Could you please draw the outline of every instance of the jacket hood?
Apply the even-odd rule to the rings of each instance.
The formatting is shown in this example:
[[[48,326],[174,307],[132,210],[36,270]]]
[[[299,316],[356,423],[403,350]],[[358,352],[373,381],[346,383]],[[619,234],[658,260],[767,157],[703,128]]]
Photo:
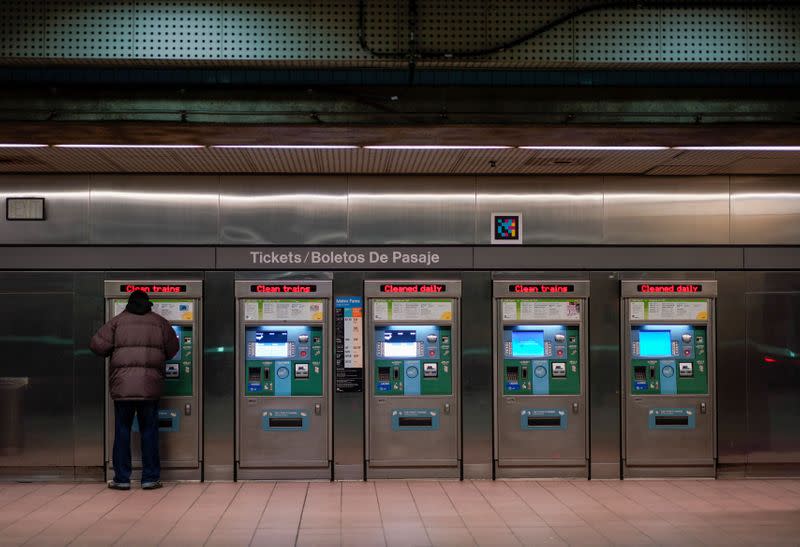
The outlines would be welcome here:
[[[147,294],[143,291],[137,290],[130,294],[128,303],[126,307],[126,311],[138,315],[143,315],[151,311],[152,305]]]

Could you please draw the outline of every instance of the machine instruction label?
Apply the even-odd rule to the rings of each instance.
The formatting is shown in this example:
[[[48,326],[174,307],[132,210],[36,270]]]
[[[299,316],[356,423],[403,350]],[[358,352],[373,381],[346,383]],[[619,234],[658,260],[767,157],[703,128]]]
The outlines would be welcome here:
[[[581,310],[580,301],[573,299],[503,299],[502,304],[502,310],[503,320],[544,320],[577,321],[581,319]]]
[[[384,300],[373,300],[373,319],[379,321],[404,320],[417,320],[450,321],[453,316],[453,300],[436,300],[418,299],[400,300],[396,299]]]
[[[323,318],[323,300],[292,300],[282,299],[280,300],[249,300],[244,303],[244,312],[245,320],[281,320],[304,321],[321,321]]]
[[[708,320],[708,300],[685,300],[663,299],[644,300],[630,300],[630,320],[638,321],[649,320]]]
[[[169,321],[189,321],[193,320],[194,312],[194,302],[191,300],[171,300],[167,301],[154,299],[153,304],[152,311],[160,315]],[[113,306],[113,315],[115,316],[123,312],[127,304],[127,300],[121,299],[115,299]]]
[[[336,392],[363,392],[363,301],[361,297],[354,296],[336,297],[334,315]]]

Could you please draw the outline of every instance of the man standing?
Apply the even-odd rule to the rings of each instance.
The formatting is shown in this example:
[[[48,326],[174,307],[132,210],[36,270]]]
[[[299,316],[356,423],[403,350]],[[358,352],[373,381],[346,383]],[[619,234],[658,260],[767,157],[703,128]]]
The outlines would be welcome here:
[[[142,489],[152,489],[161,488],[158,431],[158,406],[163,387],[165,372],[165,362],[179,351],[179,341],[168,320],[151,311],[152,305],[146,292],[137,289],[130,296],[125,310],[101,327],[92,339],[90,347],[93,352],[104,357],[110,356],[109,373],[109,388],[115,411],[115,434],[112,458],[115,475],[108,488],[120,490],[130,490],[131,460],[130,436],[134,417],[138,415],[143,469],[142,474]]]

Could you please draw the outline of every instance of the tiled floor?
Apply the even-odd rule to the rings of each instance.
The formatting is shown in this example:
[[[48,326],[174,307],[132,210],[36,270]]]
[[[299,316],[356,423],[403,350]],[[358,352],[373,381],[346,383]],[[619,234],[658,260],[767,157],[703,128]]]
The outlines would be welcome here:
[[[114,492],[99,484],[0,484],[0,545],[273,545],[613,545],[800,545],[800,480],[770,481],[759,480],[681,481],[603,481],[395,481],[328,483],[299,482],[172,484],[158,491]]]

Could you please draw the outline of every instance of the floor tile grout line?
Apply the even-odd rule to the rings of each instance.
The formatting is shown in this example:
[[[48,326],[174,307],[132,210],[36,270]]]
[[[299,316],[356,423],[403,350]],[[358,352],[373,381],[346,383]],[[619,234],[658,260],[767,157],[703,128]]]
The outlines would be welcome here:
[[[609,507],[601,500],[592,495],[591,493],[575,486],[580,490],[599,503],[604,507],[621,518],[626,523],[636,529],[645,536],[652,540],[655,544],[659,543],[646,532],[618,513]],[[614,488],[614,492],[618,495],[628,500],[632,503],[642,507],[651,515],[651,518],[657,519],[667,525],[674,526],[670,522],[660,517],[654,510],[624,494],[624,493]],[[599,530],[592,526],[592,528],[605,537],[607,537]],[[701,540],[692,534],[689,534],[699,541]]]
[[[180,521],[197,503],[202,496],[208,489],[211,483],[200,483],[205,485],[198,495],[190,505],[191,506],[187,507],[175,521],[167,532],[156,543],[156,545],[161,545],[164,541],[172,532]]]
[[[101,521],[115,509],[124,502],[131,498],[133,494],[132,490],[131,492],[101,515],[93,522],[84,528],[74,537],[65,545],[71,545],[81,536],[88,530],[93,526]]]
[[[295,531],[295,536],[293,544],[296,547],[299,539],[299,532],[301,528],[303,516],[305,513],[309,490],[310,483],[306,482],[305,494],[304,495],[301,513],[297,523],[297,527]]]
[[[259,529],[259,525],[261,521],[273,494],[277,486],[277,482],[273,482],[265,501],[264,506],[261,511],[253,529],[250,540],[247,544],[251,546]]]
[[[75,489],[79,484],[74,484],[59,494],[58,494],[57,498],[51,498],[35,508],[11,522],[0,528],[0,536],[2,536],[2,532],[8,528],[13,525],[44,507],[44,506],[48,505],[65,494]],[[38,491],[43,490],[44,488],[35,490]],[[26,494],[23,498],[28,496]],[[44,485],[45,487],[48,485]]]
[[[719,505],[713,501],[703,498],[701,498],[692,492],[683,487],[681,483],[686,484],[685,482],[681,481],[677,481],[673,483],[671,483],[679,489],[702,500],[707,503],[715,507],[719,511],[727,511],[727,509]],[[747,503],[743,500],[739,500],[745,503]]]
[[[524,545],[523,540],[514,531],[511,525],[510,526],[502,515],[494,506],[477,485],[475,485],[475,481],[471,481],[477,490],[487,503],[498,515],[511,533],[513,537],[517,540],[519,544]],[[555,532],[552,527],[544,521],[544,519],[519,496],[516,491],[509,487],[507,482],[503,481],[502,483],[506,486],[507,490],[514,494],[522,503],[528,506],[541,520],[547,524],[547,528]],[[542,526],[537,528],[543,528]]]
[[[410,485],[408,481],[404,481],[404,483],[408,492],[411,497],[416,512],[420,522],[421,522],[423,531],[424,531],[429,545],[433,545],[424,520],[421,514],[414,495]],[[439,481],[434,481],[441,489],[441,485]]]
[[[91,502],[104,493],[108,492],[107,486],[103,485],[103,488],[90,498],[82,503],[80,505],[58,519],[52,522],[38,533],[27,540],[23,544],[23,546],[51,528],[62,519],[68,517],[73,513],[81,509],[85,505]],[[96,519],[96,520],[79,531],[67,544],[71,543],[91,526],[98,521],[124,501],[130,497],[130,494],[127,494]]]
[[[153,505],[146,511],[135,521],[129,526],[126,530],[114,543],[115,546],[127,533],[134,526],[144,517],[166,498],[169,494],[176,491],[179,485],[176,483],[171,490],[159,499],[157,503]],[[157,546],[162,543],[165,538],[169,535],[174,527],[187,511],[192,507],[207,488],[207,486],[204,486],[198,495],[189,507],[182,512],[170,528],[156,543]]]
[[[383,519],[383,512],[381,508],[380,497],[378,493],[377,483],[373,483],[376,497],[376,501],[378,506],[379,513],[381,520],[381,527],[384,537],[384,542],[387,547],[389,543],[388,538],[386,534],[386,530]]]
[[[225,506],[224,510],[220,512],[219,516],[214,524],[205,540],[203,541],[203,545],[206,544],[221,520],[224,515],[230,507],[236,497],[240,491],[242,487],[243,483],[236,483],[232,483],[238,486],[237,487],[233,495]]]
[[[9,501],[5,503],[0,504],[0,510],[1,510],[8,505],[16,503],[28,496],[40,490],[48,484],[46,483],[40,483],[34,485],[34,489],[19,497]],[[19,483],[22,484],[32,484],[30,483]]]
[[[142,516],[150,511],[154,506],[162,501],[168,494],[174,490],[175,485],[165,488],[158,499],[155,504],[142,513]],[[111,544],[113,545],[119,542],[120,539],[125,536],[130,529],[139,521],[141,517],[133,522],[125,528],[125,529]],[[95,522],[97,523],[101,522],[105,516],[102,518]],[[136,494],[135,493],[131,493],[128,499]]]

